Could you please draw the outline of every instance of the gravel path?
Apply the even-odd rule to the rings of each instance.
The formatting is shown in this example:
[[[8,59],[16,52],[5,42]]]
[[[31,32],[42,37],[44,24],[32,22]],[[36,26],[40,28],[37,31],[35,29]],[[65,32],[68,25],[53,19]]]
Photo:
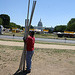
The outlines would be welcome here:
[[[44,48],[57,49],[64,49],[75,50],[75,46],[71,46],[61,45],[57,45],[45,44],[41,44],[35,43],[35,48]],[[0,41],[0,45],[4,45],[13,46],[24,46],[24,43],[22,42],[18,42],[6,41]]]

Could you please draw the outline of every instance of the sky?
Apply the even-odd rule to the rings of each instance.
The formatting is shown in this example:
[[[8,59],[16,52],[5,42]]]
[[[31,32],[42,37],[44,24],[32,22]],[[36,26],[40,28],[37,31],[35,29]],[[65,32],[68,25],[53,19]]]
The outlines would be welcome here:
[[[40,21],[40,18],[43,24],[43,27],[54,27],[58,25],[67,25],[67,23],[72,19],[70,18],[75,18],[75,0],[35,0],[37,1],[33,17],[31,25],[32,24],[33,26],[37,26],[39,21]],[[27,17],[28,0],[0,0],[0,14],[6,14],[10,16],[10,22],[13,22],[17,24],[18,25],[25,26],[25,20]],[[30,13],[29,17],[31,14],[32,7],[33,1],[33,0],[30,0],[30,10],[29,15]]]

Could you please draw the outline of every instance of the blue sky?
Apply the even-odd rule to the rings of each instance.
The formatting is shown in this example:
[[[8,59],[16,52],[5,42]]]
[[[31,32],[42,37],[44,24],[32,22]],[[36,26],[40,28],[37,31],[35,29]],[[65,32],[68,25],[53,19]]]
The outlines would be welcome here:
[[[67,25],[67,24],[71,18],[75,18],[75,0],[37,0],[36,6],[33,18],[32,23],[33,26],[37,26],[38,23],[41,17],[41,20],[43,24],[44,27],[52,27],[50,26],[55,27],[57,25]],[[25,24],[25,19],[27,18],[27,14],[28,0],[0,0],[0,14],[6,14],[10,16],[10,22],[13,22],[19,25],[24,26]],[[31,12],[33,0],[30,0],[30,15],[31,13]]]

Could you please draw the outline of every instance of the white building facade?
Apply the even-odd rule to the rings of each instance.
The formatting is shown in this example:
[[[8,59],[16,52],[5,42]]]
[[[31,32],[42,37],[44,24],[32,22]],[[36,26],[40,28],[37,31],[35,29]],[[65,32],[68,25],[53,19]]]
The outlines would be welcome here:
[[[34,29],[39,29],[37,30],[44,31],[42,30],[46,27],[43,27],[43,24],[40,18],[40,21],[39,21],[37,26],[34,26]]]

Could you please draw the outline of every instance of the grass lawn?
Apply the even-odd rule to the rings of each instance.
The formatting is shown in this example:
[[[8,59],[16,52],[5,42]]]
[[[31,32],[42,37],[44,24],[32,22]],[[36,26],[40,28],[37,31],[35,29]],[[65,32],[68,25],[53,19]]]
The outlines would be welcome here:
[[[56,34],[51,34],[53,33],[49,34],[35,34],[35,38],[44,38],[55,39],[66,39],[64,38],[66,37],[59,38]],[[8,35],[13,36],[14,33],[15,35],[16,36],[22,36],[23,37],[24,36],[24,32],[16,33],[15,33],[9,32],[11,33],[5,33],[2,35]],[[75,38],[66,38],[68,41],[69,40],[75,40]]]

